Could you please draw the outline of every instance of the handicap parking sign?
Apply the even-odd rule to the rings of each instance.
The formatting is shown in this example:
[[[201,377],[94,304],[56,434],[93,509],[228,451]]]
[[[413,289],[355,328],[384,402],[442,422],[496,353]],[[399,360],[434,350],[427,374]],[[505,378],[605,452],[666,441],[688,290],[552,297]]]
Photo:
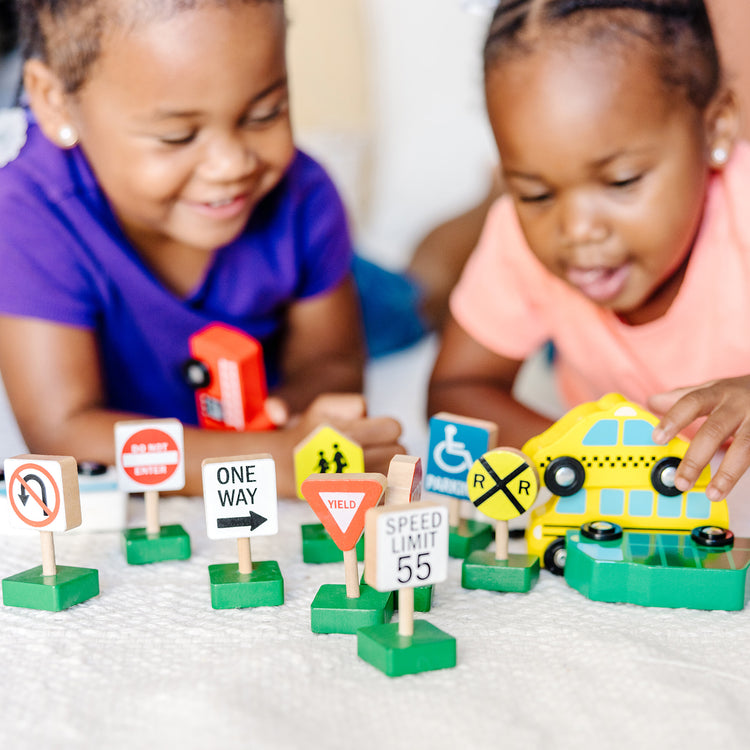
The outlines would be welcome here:
[[[475,461],[491,448],[495,447],[497,428],[495,424],[486,420],[470,419],[442,412],[430,418],[430,435],[428,456],[424,487],[424,491],[460,499],[469,499],[466,481],[468,473]]]

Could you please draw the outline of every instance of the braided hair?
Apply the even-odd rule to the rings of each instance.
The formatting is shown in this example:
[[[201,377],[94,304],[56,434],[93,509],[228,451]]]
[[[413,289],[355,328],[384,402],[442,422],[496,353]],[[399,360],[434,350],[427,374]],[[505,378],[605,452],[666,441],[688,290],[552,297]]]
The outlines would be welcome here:
[[[588,43],[604,40],[626,41],[628,37],[644,40],[651,46],[659,62],[659,73],[665,85],[682,89],[690,102],[702,111],[716,94],[722,82],[720,61],[709,17],[703,0],[501,0],[493,16],[484,50],[485,74],[508,57],[528,53],[541,43],[546,33],[553,29],[558,30],[568,38]]]

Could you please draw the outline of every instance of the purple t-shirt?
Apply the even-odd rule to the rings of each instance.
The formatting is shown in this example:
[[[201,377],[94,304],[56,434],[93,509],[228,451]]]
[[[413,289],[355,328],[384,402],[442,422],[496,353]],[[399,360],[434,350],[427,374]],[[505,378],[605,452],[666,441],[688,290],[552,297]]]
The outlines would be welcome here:
[[[283,180],[257,207],[241,237],[218,251],[202,283],[187,299],[175,296],[151,273],[122,232],[79,147],[65,152],[52,145],[32,122],[21,155],[0,170],[0,313],[38,318],[94,330],[99,344],[109,407],[161,417],[175,417],[187,424],[197,424],[195,394],[182,377],[181,366],[189,357],[188,336],[213,322],[225,323],[251,334],[263,344],[269,384],[278,380],[278,353],[288,306],[295,301],[334,288],[349,272],[352,252],[344,209],[334,186],[320,165],[299,151]]]

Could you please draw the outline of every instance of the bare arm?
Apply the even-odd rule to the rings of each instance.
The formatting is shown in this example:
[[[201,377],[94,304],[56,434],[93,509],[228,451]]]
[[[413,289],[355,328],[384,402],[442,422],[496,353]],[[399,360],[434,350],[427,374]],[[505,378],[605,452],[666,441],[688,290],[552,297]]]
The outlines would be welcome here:
[[[0,316],[0,367],[11,404],[28,447],[33,453],[74,456],[78,461],[86,459],[113,465],[115,459],[114,424],[118,420],[149,416],[118,412],[106,408],[96,340],[91,331],[34,319]],[[322,406],[315,404],[287,428],[272,432],[246,433],[185,428],[186,472],[185,494],[196,495],[202,494],[200,463],[203,458],[269,452],[276,460],[278,488],[280,496],[293,497],[295,493],[292,459],[293,448],[324,418],[364,446],[369,469],[383,471],[392,455],[403,450],[397,443],[400,432],[399,424],[387,418],[367,419],[356,415],[357,409],[324,402]]]
[[[499,356],[483,347],[468,335],[451,317],[445,328],[442,345],[434,367],[429,387],[428,408],[430,415],[440,411],[447,411],[458,415],[489,420],[498,424],[498,444],[519,448],[531,437],[543,432],[551,423],[549,419],[529,409],[513,398],[512,387],[522,363]]]
[[[295,303],[288,312],[287,330],[282,353],[282,385],[272,394],[283,399],[293,413],[302,412],[320,393],[346,392],[361,393],[363,387],[364,349],[358,300],[352,279],[348,278],[334,290]]]

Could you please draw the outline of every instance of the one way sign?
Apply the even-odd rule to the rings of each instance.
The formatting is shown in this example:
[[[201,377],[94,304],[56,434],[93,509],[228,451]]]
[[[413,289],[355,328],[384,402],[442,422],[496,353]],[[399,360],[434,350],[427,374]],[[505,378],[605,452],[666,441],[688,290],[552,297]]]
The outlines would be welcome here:
[[[237,457],[205,459],[202,464],[203,493],[208,537],[213,539],[238,538],[276,534],[278,530],[278,520],[275,463],[269,453]]]

